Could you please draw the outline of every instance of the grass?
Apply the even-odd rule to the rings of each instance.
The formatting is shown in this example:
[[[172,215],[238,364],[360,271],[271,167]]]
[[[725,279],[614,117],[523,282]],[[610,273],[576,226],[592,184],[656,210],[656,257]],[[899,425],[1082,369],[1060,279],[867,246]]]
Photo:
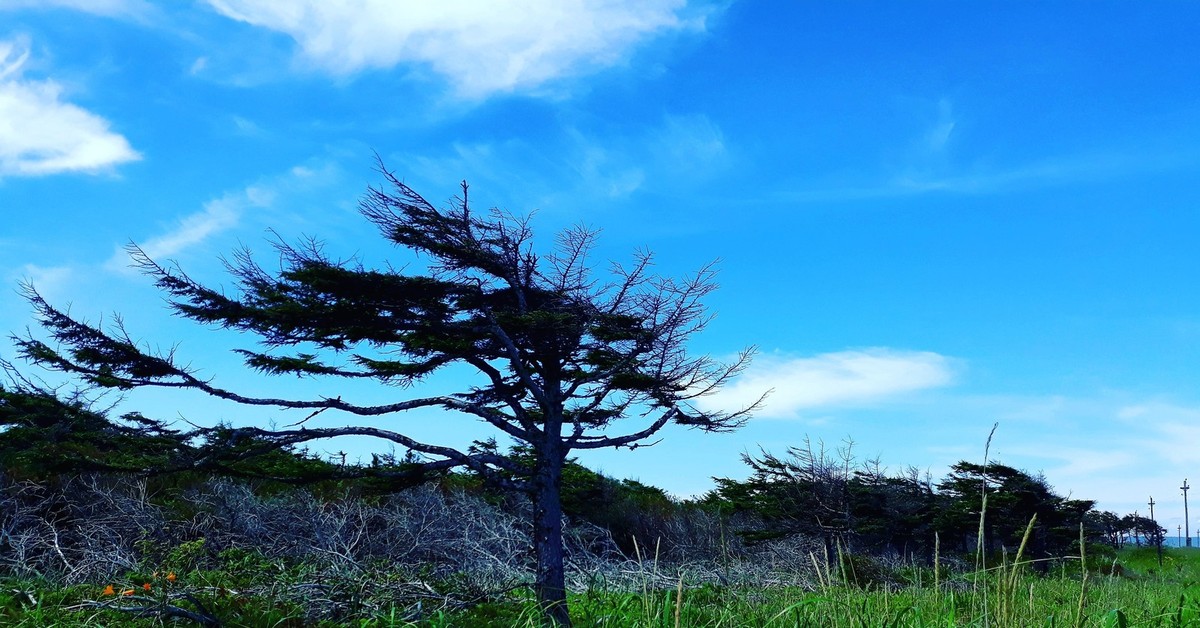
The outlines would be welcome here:
[[[1125,548],[1116,556],[1122,575],[1079,570],[1079,558],[1050,564],[1049,574],[1034,575],[1018,550],[1011,562],[1003,561],[981,573],[948,575],[942,570],[912,566],[901,571],[906,586],[847,585],[843,570],[834,564],[814,589],[689,586],[684,578],[671,588],[620,590],[597,587],[571,596],[572,614],[577,626],[646,628],[701,627],[757,628],[828,627],[1051,627],[1200,626],[1200,548],[1166,549],[1161,568],[1153,548]],[[181,579],[173,591],[164,586],[144,597],[101,596],[104,584],[58,588],[33,580],[0,580],[0,625],[27,628],[46,626],[139,626],[196,625],[192,622],[120,612],[113,606],[131,606],[136,598],[152,608],[155,601],[193,610],[201,607],[220,617],[224,626],[357,626],[361,628],[413,628],[538,626],[536,607],[526,593],[516,592],[504,601],[480,604],[464,610],[425,610],[417,620],[415,607],[394,607],[363,600],[352,614],[326,619],[306,614],[303,597],[295,594],[306,574],[300,569],[263,562],[257,564],[243,557],[237,568],[271,573],[198,572]],[[132,573],[130,581],[117,586],[136,586],[143,575]],[[322,588],[311,595],[334,595],[334,589]]]

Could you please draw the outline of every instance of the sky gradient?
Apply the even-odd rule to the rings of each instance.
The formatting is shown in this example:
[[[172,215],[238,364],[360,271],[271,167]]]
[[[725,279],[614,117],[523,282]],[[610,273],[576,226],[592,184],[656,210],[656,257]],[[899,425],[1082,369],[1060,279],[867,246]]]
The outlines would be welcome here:
[[[675,429],[649,450],[588,454],[581,461],[617,477],[635,477],[685,497],[711,489],[710,476],[745,477],[739,454],[800,445],[806,436],[834,448],[849,437],[861,459],[877,457],[895,471],[911,464],[938,477],[957,459],[979,461],[993,423],[992,458],[1045,476],[1057,490],[1124,514],[1156,501],[1156,515],[1173,534],[1183,517],[1179,486],[1187,476],[1200,482],[1200,299],[1196,287],[1200,226],[1200,6],[1191,3],[703,2],[648,0],[396,3],[387,1],[217,0],[155,3],[138,0],[0,0],[0,280],[0,329],[19,332],[32,321],[17,284],[28,279],[51,301],[92,322],[121,313],[133,335],[150,346],[169,347],[231,388],[277,393],[333,392],[326,384],[245,374],[229,350],[248,340],[171,318],[148,280],[129,269],[122,247],[131,241],[210,285],[230,284],[218,258],[243,244],[269,257],[269,229],[286,240],[315,235],[334,257],[360,256],[367,264],[410,262],[355,213],[366,186],[380,183],[374,155],[437,205],[453,197],[465,178],[476,206],[529,213],[547,246],[557,230],[581,223],[603,230],[597,260],[627,260],[638,249],[654,250],[660,272],[677,276],[719,258],[721,289],[708,301],[717,316],[694,350],[726,357],[751,344],[761,351],[752,369],[709,404],[728,405],[774,390],[760,416],[737,434],[707,436]],[[200,422],[292,422],[285,414],[160,391],[134,391],[122,407]],[[389,424],[428,440],[461,444],[490,434],[477,422],[425,411]],[[404,393],[354,385],[335,389],[368,401]],[[449,371],[428,385],[452,391],[460,374]]]

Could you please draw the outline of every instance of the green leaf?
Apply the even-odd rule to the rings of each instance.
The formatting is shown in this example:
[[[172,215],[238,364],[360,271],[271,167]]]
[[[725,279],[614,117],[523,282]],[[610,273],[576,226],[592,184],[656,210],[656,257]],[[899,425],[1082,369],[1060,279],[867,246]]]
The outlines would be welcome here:
[[[1128,621],[1126,615],[1119,609],[1113,609],[1106,614],[1103,619],[1103,625],[1107,628],[1128,628]]]

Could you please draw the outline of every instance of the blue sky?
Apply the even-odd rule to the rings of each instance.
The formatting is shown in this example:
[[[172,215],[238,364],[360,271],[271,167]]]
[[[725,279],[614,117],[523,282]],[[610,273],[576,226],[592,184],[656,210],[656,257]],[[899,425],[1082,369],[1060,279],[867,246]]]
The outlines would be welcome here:
[[[1200,7],[1190,3],[716,2],[649,0],[400,3],[380,1],[226,0],[151,3],[140,0],[0,0],[0,280],[0,329],[22,330],[31,319],[16,282],[29,278],[49,299],[92,321],[120,312],[137,339],[178,352],[234,388],[302,394],[331,391],[325,383],[268,380],[241,371],[229,350],[246,341],[171,318],[147,280],[128,269],[120,247],[132,240],[210,284],[228,283],[217,258],[240,244],[267,251],[267,231],[325,239],[332,254],[377,262],[408,259],[382,242],[354,210],[367,185],[379,183],[372,152],[435,203],[451,198],[464,178],[477,205],[532,212],[544,243],[559,229],[581,223],[604,229],[598,257],[622,260],[641,247],[655,250],[662,273],[679,274],[720,258],[722,288],[709,302],[718,317],[694,349],[723,357],[752,344],[762,351],[753,369],[710,404],[731,405],[767,388],[776,391],[756,420],[737,434],[710,436],[675,430],[653,449],[591,454],[583,462],[689,496],[710,488],[709,475],[744,477],[739,453],[798,445],[806,435],[833,447],[850,436],[860,457],[942,473],[958,459],[979,460],[994,422],[993,458],[1045,475],[1057,489],[1121,512],[1142,509],[1151,494],[1171,531],[1183,519],[1179,483],[1200,473],[1200,302],[1193,280],[1200,265],[1200,140]],[[198,421],[291,422],[283,413],[156,391],[138,391],[124,402],[149,414]],[[427,413],[388,420],[429,440],[462,443],[488,434],[474,421]],[[371,400],[384,393],[358,386],[336,390]],[[449,372],[429,386],[453,388],[457,375]]]

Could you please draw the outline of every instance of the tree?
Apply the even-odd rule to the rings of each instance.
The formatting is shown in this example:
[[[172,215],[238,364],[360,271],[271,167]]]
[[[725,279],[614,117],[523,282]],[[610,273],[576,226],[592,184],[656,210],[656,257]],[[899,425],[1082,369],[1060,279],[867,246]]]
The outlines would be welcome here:
[[[56,480],[63,476],[97,472],[120,473],[141,473],[148,469],[171,467],[188,452],[187,437],[137,413],[123,414],[118,421],[110,420],[84,390],[58,391],[23,376],[7,363],[0,361],[0,370],[4,371],[8,384],[0,383],[0,472],[12,478],[42,481]]]
[[[1128,514],[1121,518],[1121,526],[1128,538],[1132,538],[1139,548],[1145,541],[1147,546],[1156,546],[1161,544],[1165,538],[1167,531],[1152,519],[1142,516],[1136,513]]]
[[[448,365],[467,365],[478,376],[475,384],[454,394],[406,398],[380,405],[358,404],[340,397],[293,399],[247,396],[204,378],[168,354],[135,343],[120,321],[106,329],[79,321],[48,303],[30,284],[23,289],[55,347],[29,334],[14,338],[21,356],[46,367],[75,374],[92,384],[114,388],[155,387],[193,389],[242,404],[319,411],[332,410],[359,417],[391,415],[418,408],[435,407],[472,416],[533,453],[533,465],[524,465],[490,447],[460,449],[417,441],[398,430],[361,425],[333,428],[276,430],[248,427],[224,430],[225,445],[247,442],[282,448],[317,439],[351,435],[376,437],[419,453],[426,459],[401,471],[378,472],[409,475],[466,466],[500,487],[528,494],[532,501],[536,596],[549,622],[568,626],[563,558],[561,485],[564,462],[571,450],[643,446],[670,422],[711,432],[739,428],[756,405],[727,412],[700,409],[693,400],[713,392],[748,365],[749,348],[729,364],[689,354],[686,343],[711,320],[701,301],[716,288],[711,264],[683,280],[654,275],[650,253],[639,253],[629,266],[614,265],[607,281],[598,280],[589,260],[597,232],[580,227],[560,232],[556,248],[544,257],[534,252],[528,219],[493,210],[481,218],[470,210],[467,184],[448,207],[437,209],[380,164],[388,188],[368,188],[359,210],[390,241],[427,259],[427,272],[411,274],[393,268],[369,269],[356,260],[334,261],[315,240],[292,245],[276,241],[281,268],[270,272],[242,248],[226,264],[239,289],[232,295],[203,286],[173,264],[162,265],[131,244],[133,262],[169,295],[173,312],[197,322],[257,335],[259,348],[238,350],[249,367],[268,374],[365,379],[404,389]],[[616,425],[629,422],[637,426],[615,434]]]
[[[1031,519],[1036,518],[1033,534],[1027,545],[1027,555],[1034,557],[1044,557],[1069,552],[1079,537],[1079,528],[1086,515],[1095,505],[1095,501],[1070,499],[1056,494],[1045,478],[993,461],[985,465],[961,461],[951,467],[951,474],[937,486],[947,500],[938,517],[938,526],[944,537],[962,539],[961,549],[968,550],[967,538],[978,533],[983,491],[987,488],[983,546],[988,552],[996,549],[997,544],[1007,547],[1017,547]]]
[[[827,551],[836,554],[839,542],[845,544],[853,525],[849,489],[853,468],[852,441],[848,442],[838,450],[836,459],[820,442],[816,448],[806,436],[804,446],[788,448],[786,457],[780,457],[763,450],[757,459],[746,452],[741,459],[752,469],[752,476],[743,482],[727,478],[714,478],[717,488],[713,496],[726,501],[737,511],[753,512],[762,521],[762,527],[744,531],[745,540],[752,542],[766,541],[795,534],[803,534],[821,538]]]
[[[1119,550],[1124,541],[1124,530],[1121,517],[1110,511],[1101,511],[1093,510],[1086,513],[1084,522],[1088,539],[1103,543]]]
[[[877,459],[858,463],[853,456],[853,441],[848,439],[834,453],[806,438],[802,447],[789,447],[784,458],[762,451],[759,457],[744,455],[743,459],[753,472],[744,482],[727,478],[714,478],[718,488],[708,496],[712,501],[722,501],[735,511],[754,513],[758,524],[743,531],[744,538],[751,543],[794,535],[805,535],[822,540],[828,552],[851,551],[893,552],[902,556],[926,549],[932,558],[933,538],[932,521],[936,497],[929,482],[923,482],[917,469],[909,467],[903,475],[889,476]]]

